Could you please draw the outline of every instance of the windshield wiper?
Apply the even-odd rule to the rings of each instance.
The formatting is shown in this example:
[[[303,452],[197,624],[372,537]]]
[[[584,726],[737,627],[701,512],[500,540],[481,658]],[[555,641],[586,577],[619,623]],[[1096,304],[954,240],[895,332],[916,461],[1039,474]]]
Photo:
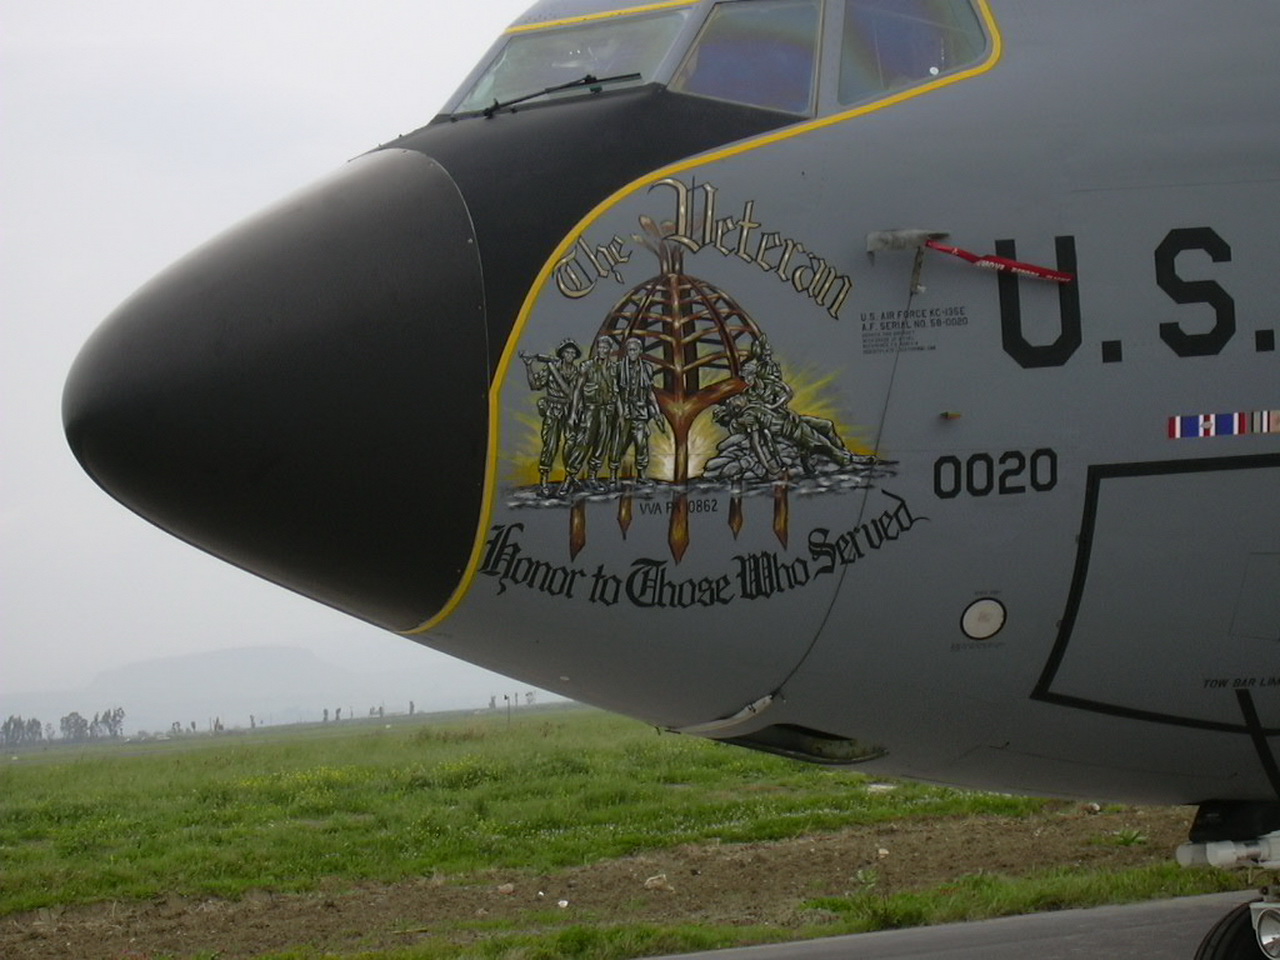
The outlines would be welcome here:
[[[598,92],[605,84],[631,81],[641,79],[642,73],[637,72],[627,74],[598,78],[591,74],[587,74],[581,78],[558,85],[545,88],[523,96],[500,102],[496,100],[482,111],[485,118],[492,118],[497,111],[529,100],[567,90],[583,87],[589,87],[593,93]]]

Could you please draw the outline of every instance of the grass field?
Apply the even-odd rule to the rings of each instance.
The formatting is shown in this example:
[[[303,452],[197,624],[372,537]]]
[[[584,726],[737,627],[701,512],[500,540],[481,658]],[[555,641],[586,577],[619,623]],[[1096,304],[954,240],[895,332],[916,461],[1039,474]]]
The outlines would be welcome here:
[[[500,869],[531,877],[685,845],[754,843],[829,833],[857,825],[1042,816],[1054,806],[1047,801],[900,783],[887,790],[854,773],[819,768],[691,738],[663,735],[642,724],[584,709],[562,707],[440,721],[422,717],[261,730],[247,734],[21,754],[0,767],[0,917],[26,917],[76,904],[130,904],[170,897],[236,899],[266,891],[277,895],[373,884],[466,884]],[[1064,905],[1221,889],[1234,878],[1147,868],[1108,876],[969,877],[942,894],[877,891],[874,877],[842,897],[814,897],[803,905],[832,932],[953,919],[959,902],[965,917],[1015,911],[1045,904]],[[534,934],[503,929],[467,933],[466,944],[435,938],[409,949],[358,954],[373,957],[545,956],[624,957],[665,949],[725,944],[724,931],[599,922],[586,929],[551,911]],[[1099,840],[1122,846],[1146,842],[1137,828]],[[302,947],[271,956],[328,956]]]

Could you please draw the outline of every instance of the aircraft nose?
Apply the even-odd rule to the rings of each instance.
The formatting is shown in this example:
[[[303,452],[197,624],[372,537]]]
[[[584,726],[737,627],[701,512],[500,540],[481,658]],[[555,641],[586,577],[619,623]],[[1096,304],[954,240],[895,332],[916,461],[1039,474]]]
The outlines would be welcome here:
[[[391,630],[413,629],[445,605],[469,559],[481,506],[486,453],[488,369],[481,268],[467,207],[446,170],[422,153],[390,149],[360,157],[329,179],[234,228],[160,274],[106,320],[77,356],[63,391],[63,419],[70,446],[85,469],[107,492],[136,512],[184,540],[268,579]]]

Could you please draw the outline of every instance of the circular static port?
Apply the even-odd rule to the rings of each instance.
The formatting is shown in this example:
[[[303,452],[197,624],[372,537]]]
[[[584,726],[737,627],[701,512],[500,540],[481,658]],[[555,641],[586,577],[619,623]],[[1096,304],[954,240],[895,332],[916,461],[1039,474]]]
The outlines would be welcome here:
[[[1005,624],[1007,615],[1004,605],[993,598],[984,598],[971,603],[962,616],[961,624],[964,634],[974,640],[987,640],[999,633]]]

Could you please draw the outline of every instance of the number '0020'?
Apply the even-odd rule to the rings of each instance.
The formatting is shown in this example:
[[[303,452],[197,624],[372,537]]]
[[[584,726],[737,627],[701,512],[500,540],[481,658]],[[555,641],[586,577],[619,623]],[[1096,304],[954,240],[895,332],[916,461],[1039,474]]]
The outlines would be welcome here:
[[[964,493],[974,497],[985,497],[991,495],[1015,495],[1030,492],[1046,492],[1055,488],[1058,481],[1058,462],[1056,453],[1051,448],[1041,448],[1028,455],[1020,451],[1007,451],[997,456],[986,453],[976,453],[964,460],[950,455],[939,458],[934,465],[934,491],[940,499],[953,499]]]

